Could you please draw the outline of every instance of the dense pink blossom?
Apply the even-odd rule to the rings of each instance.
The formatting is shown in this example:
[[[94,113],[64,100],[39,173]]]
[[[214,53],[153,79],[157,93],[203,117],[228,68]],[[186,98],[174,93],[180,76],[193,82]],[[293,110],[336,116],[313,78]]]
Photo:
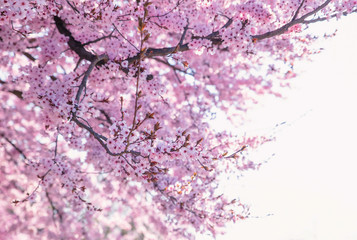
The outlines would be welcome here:
[[[86,1],[70,0],[0,0],[0,176],[0,239],[137,239],[141,236],[147,239],[194,239],[196,232],[210,232],[213,236],[221,232],[227,222],[249,218],[249,207],[237,199],[229,199],[217,191],[218,181],[222,176],[259,168],[260,164],[249,159],[249,151],[270,140],[268,136],[235,136],[229,132],[219,132],[209,122],[216,112],[224,112],[232,124],[240,125],[247,107],[256,101],[258,95],[269,94],[280,96],[279,92],[294,75],[293,62],[315,52],[309,47],[315,38],[303,32],[307,25],[343,16],[357,11],[357,0],[267,0],[263,1],[187,0]]]

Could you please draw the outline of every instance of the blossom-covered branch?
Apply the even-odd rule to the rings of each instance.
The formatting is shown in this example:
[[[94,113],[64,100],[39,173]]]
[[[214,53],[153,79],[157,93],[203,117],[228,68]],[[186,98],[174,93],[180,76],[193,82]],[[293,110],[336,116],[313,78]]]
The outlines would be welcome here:
[[[28,1],[1,1],[0,8],[0,140],[3,146],[0,150],[1,191],[0,204],[0,223],[6,231],[0,231],[0,239],[68,239],[73,237],[87,239],[194,239],[197,232],[209,234],[213,237],[221,233],[227,223],[243,220],[249,217],[249,207],[238,200],[240,196],[228,197],[221,191],[219,179],[223,176],[239,176],[246,171],[257,170],[265,162],[253,161],[250,153],[273,138],[269,135],[246,134],[237,136],[231,130],[244,121],[246,110],[263,95],[281,96],[282,90],[296,74],[293,67],[294,62],[313,54],[316,37],[304,32],[302,25],[340,17],[357,11],[356,1],[352,0],[333,1],[329,0],[258,1],[178,0],[173,1],[151,0],[122,1],[38,0]],[[229,123],[221,133],[213,120],[219,112]]]

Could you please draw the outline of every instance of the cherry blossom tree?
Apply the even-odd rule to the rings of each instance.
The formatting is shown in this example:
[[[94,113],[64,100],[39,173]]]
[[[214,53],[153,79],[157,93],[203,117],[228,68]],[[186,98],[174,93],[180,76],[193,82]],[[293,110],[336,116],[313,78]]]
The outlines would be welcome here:
[[[261,165],[249,159],[249,151],[270,140],[268,136],[235,136],[228,131],[218,132],[210,122],[215,112],[222,111],[233,124],[244,120],[244,113],[259,95],[268,94],[279,96],[281,88],[288,86],[290,78],[295,76],[292,66],[295,61],[315,53],[310,44],[317,38],[303,31],[311,24],[343,16],[357,11],[357,1],[353,0],[235,0],[12,0],[0,0],[0,78],[0,145],[1,194],[0,201],[0,239],[165,239],[194,239],[197,232],[209,232],[214,236],[222,231],[227,222],[249,218],[249,208],[238,199],[229,199],[217,191],[221,176],[257,169]]]

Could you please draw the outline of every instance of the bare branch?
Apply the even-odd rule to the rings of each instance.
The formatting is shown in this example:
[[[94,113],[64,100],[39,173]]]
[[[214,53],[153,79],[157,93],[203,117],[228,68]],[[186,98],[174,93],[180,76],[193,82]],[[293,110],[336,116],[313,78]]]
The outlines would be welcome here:
[[[78,9],[71,4],[69,0],[66,0],[66,1],[71,8],[77,13],[80,13]]]
[[[188,43],[181,45],[177,48],[176,46],[174,47],[162,48],[156,49],[158,48],[148,48],[145,54],[145,57],[150,58],[157,56],[166,56],[176,51],[177,52],[182,52],[187,51],[189,50]],[[131,58],[129,58],[126,60],[130,63],[134,62],[134,61],[139,59],[140,54],[137,55]]]
[[[209,36],[204,37],[204,39],[208,39],[211,40],[216,37],[219,36],[219,31],[225,28],[227,28],[233,23],[233,19],[232,18],[228,18],[228,20],[226,24],[222,27],[221,26],[220,30],[215,31],[208,35]]]
[[[58,139],[58,135],[60,134],[57,134],[55,142],[55,148],[54,157],[58,156],[57,155]]]
[[[179,0],[178,2],[177,0],[176,6],[164,14],[160,15],[153,16],[149,16],[148,19],[153,18],[158,18],[163,17],[169,14],[175,10],[184,0]]]
[[[253,35],[252,37],[253,39],[262,40],[268,38],[269,38],[280,35],[284,33],[291,27],[297,24],[302,23],[304,22],[306,18],[313,15],[321,10],[327,6],[331,1],[332,0],[327,0],[321,5],[312,11],[304,15],[297,19],[294,19],[288,23],[277,29],[263,34],[257,35]]]
[[[13,94],[17,97],[22,100],[23,98],[22,93],[23,95],[22,91],[16,90],[10,90],[9,92]]]
[[[242,147],[238,150],[230,155],[225,157],[226,158],[236,158],[237,157],[236,153],[237,154],[245,150],[247,147],[245,144],[243,147]]]
[[[188,29],[189,23],[187,19],[187,25],[184,27],[184,31],[182,35],[178,45],[179,45],[179,46],[183,44],[184,39]]]
[[[170,64],[166,61],[163,60],[159,58],[151,58],[158,62],[162,63],[172,68],[174,71],[178,71],[188,75],[194,76],[194,74],[190,73],[188,73],[188,72],[181,69],[175,66]]]
[[[81,117],[77,117],[77,118],[82,120],[86,123],[89,128],[94,129],[90,126],[89,122]],[[107,138],[104,136],[97,133],[97,136],[102,139],[106,141],[107,141]]]
[[[95,132],[93,128],[89,126],[82,122],[74,115],[72,118],[72,121],[76,123],[79,127],[86,129],[100,144],[105,150],[109,155],[114,156],[118,156],[123,154],[123,152],[119,153],[114,153],[109,150],[107,146],[103,141],[104,140],[105,141],[108,139],[106,137],[102,136]],[[102,139],[103,138],[103,140]]]
[[[108,122],[111,126],[113,123],[110,118],[108,114],[108,112],[107,114],[104,110],[100,109],[99,111],[105,116],[107,122]]]
[[[120,35],[123,39],[124,39],[132,46],[139,52],[140,50],[133,44],[119,31],[115,25],[114,23],[113,25],[115,29]]]
[[[57,214],[58,217],[61,224],[63,222],[63,218],[62,214],[59,210],[54,204],[47,190],[44,192],[46,193],[46,197],[49,202],[51,206],[52,212],[52,217],[54,224],[55,222],[55,215]]]
[[[182,82],[179,77],[176,71],[174,69],[173,71],[178,82],[181,84]]]
[[[83,44],[83,46],[98,42],[107,38],[111,38],[115,30],[114,28],[113,30],[109,35],[101,37],[92,41],[89,41]]]
[[[339,14],[336,14],[338,13],[332,15],[328,17],[322,17],[314,19],[309,20],[305,20],[301,23],[305,24],[309,24],[317,22],[325,21],[329,19],[336,18],[340,15],[346,16],[351,13],[355,13],[357,12],[357,8],[352,11],[348,12],[346,11]]]
[[[24,51],[22,52],[24,56],[26,56],[29,60],[33,61],[37,61],[35,60],[37,59],[30,54]]]
[[[315,14],[327,6],[331,1],[332,0],[328,0],[321,5],[312,11],[304,15],[295,21],[297,21],[297,23],[301,23],[307,18]]]
[[[82,43],[74,39],[71,32],[67,29],[63,20],[57,16],[54,16],[54,20],[57,28],[60,33],[68,37],[69,37],[68,44],[71,50],[75,52],[80,58],[85,59],[91,62],[92,62],[96,59],[96,55],[95,55],[92,53],[87,51],[84,47]]]
[[[99,56],[94,60],[92,61],[85,74],[77,92],[76,97],[76,104],[78,105],[80,101],[80,97],[84,88],[85,88],[90,74],[94,68],[99,62],[104,61],[104,62],[108,61],[108,56],[104,54]]]
[[[27,160],[27,158],[25,154],[24,154],[22,150],[13,143],[12,142],[12,141],[7,138],[4,134],[1,134],[0,136],[2,136],[15,150],[20,153],[20,154],[23,158]]]
[[[294,21],[297,17],[301,8],[302,8],[303,4],[304,4],[305,0],[302,0],[300,4],[293,17],[291,21]]]

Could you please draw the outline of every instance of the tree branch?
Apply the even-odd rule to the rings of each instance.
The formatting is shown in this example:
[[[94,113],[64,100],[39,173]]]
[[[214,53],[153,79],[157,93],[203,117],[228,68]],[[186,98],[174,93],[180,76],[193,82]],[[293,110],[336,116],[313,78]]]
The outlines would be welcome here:
[[[85,59],[91,62],[93,62],[96,58],[96,56],[90,52],[87,51],[84,47],[82,43],[74,39],[71,32],[67,29],[63,20],[57,16],[54,16],[54,20],[57,28],[60,33],[68,37],[69,37],[68,44],[71,50],[75,52],[80,58]]]
[[[178,0],[175,7],[170,10],[164,14],[161,15],[151,16],[148,17],[148,21],[150,18],[158,18],[163,17],[169,14],[175,10],[184,0]]]
[[[288,23],[275,30],[258,35],[250,36],[254,39],[261,40],[272,37],[280,35],[284,33],[291,27],[295,25],[300,23],[304,23],[305,19],[315,14],[327,6],[332,0],[327,0],[317,8],[310,12],[305,14],[299,18],[297,18],[299,12],[302,7],[305,0],[303,0],[299,6],[292,20]],[[146,51],[145,57],[152,58],[158,56],[165,56],[170,54],[176,50],[176,52],[183,52],[189,50],[188,43],[184,44],[180,44],[179,47],[159,48],[161,49],[153,48],[148,48],[147,53]],[[217,36],[219,36],[219,31],[224,28],[228,28],[233,22],[233,19],[230,18],[224,26],[219,30],[213,32],[207,36],[203,37],[193,37],[195,38],[199,38],[211,40],[213,44],[219,44],[223,42],[223,40]],[[131,63],[139,58],[139,53],[137,56],[126,59]]]
[[[80,13],[79,10],[70,3],[69,0],[66,0],[66,1],[71,8],[77,13]]]
[[[36,61],[36,58],[34,57],[30,54],[24,51],[21,53],[28,58],[28,59],[32,61]]]
[[[330,15],[328,19],[327,17],[322,17],[314,19],[309,20],[305,20],[301,23],[305,24],[309,24],[317,22],[325,21],[329,19],[336,18],[337,18],[340,14],[335,13],[337,14]],[[346,16],[351,13],[355,13],[357,12],[357,8],[352,11],[348,12],[346,11],[341,13],[341,15]]]
[[[109,155],[113,156],[117,156],[122,155],[122,151],[121,153],[114,153],[109,150],[107,146],[102,140],[107,141],[107,138],[103,136],[102,136],[95,132],[93,128],[80,121],[75,115],[73,115],[72,120],[74,122],[80,127],[85,129],[96,139]]]
[[[92,61],[85,74],[77,92],[76,97],[76,104],[78,105],[80,102],[80,97],[82,93],[83,89],[87,88],[86,87],[87,82],[90,74],[96,65],[100,62],[107,62],[108,60],[108,56],[104,54],[97,57]]]
[[[89,41],[81,45],[83,45],[83,46],[98,42],[102,40],[107,38],[111,38],[115,30],[115,28],[109,35],[101,37],[92,41]]]
[[[123,39],[124,39],[132,46],[139,52],[141,51],[134,45],[123,35],[122,34],[117,28],[114,23],[113,25],[115,29],[120,35]]]
[[[219,31],[225,28],[227,28],[233,23],[233,19],[232,18],[228,18],[228,20],[226,24],[221,28],[220,29],[220,30],[215,31],[208,35],[209,36],[207,36],[203,38],[211,40],[213,39],[219,35]]]
[[[109,115],[102,109],[98,110],[105,116],[107,122],[111,125],[114,123],[112,122]]]
[[[188,75],[194,76],[194,74],[190,73],[188,73],[188,72],[181,69],[175,66],[170,64],[170,63],[159,58],[151,58],[158,62],[162,63],[170,67],[175,71],[178,71]]]
[[[304,4],[305,0],[302,0],[300,4],[293,17],[291,21],[294,21],[297,17],[301,8],[302,8],[303,4]]]
[[[104,63],[108,60],[108,56],[104,54],[99,57],[87,51],[82,43],[74,39],[70,31],[66,27],[64,21],[55,15],[54,18],[58,31],[69,38],[68,43],[69,46],[80,58],[85,59],[91,62],[79,87],[76,97],[76,103],[78,107],[83,89],[85,89],[90,74],[95,66]],[[327,6],[332,0],[327,0],[321,5],[312,11],[298,18],[297,17],[305,1],[306,0],[302,0],[291,21],[290,22],[275,30],[259,35],[254,35],[251,37],[260,40],[273,37],[284,33],[292,26],[300,23],[304,23],[305,19],[311,16]],[[185,28],[178,45],[174,47],[158,48],[148,48],[145,53],[139,52],[136,56],[125,59],[130,63],[141,60],[143,55],[148,58],[152,58],[160,56],[166,56],[175,52],[183,52],[189,50],[188,43],[183,44],[184,38],[188,28],[188,24]],[[108,141],[106,137],[100,135],[94,131],[92,127],[80,121],[74,112],[72,115],[72,119],[78,126],[87,130],[103,147],[109,155],[116,156],[122,155],[125,151],[120,153],[112,153],[108,148],[104,141]],[[230,18],[221,29],[213,32],[205,37],[200,38],[211,40],[214,44],[220,43],[223,41],[219,36],[220,30],[224,28],[228,28],[234,21]],[[234,155],[243,150],[240,149],[229,157],[236,156]],[[128,71],[128,69],[123,68],[124,73]],[[175,71],[176,71],[175,67],[171,66]],[[115,29],[121,34],[114,25]],[[163,63],[165,62],[155,59]],[[135,117],[133,123],[135,125]]]
[[[269,38],[283,34],[285,32],[291,27],[295,25],[300,23],[304,23],[304,20],[310,16],[311,16],[324,8],[331,2],[331,0],[327,0],[321,5],[312,11],[304,15],[297,19],[294,19],[294,18],[288,23],[277,29],[263,34],[257,35],[253,35],[252,37],[253,39],[262,40],[268,38]],[[301,7],[301,5],[300,5],[298,11]]]
[[[23,158],[27,160],[27,157],[26,156],[20,148],[19,148],[6,137],[4,136],[6,135],[2,134],[0,136],[2,136],[15,150],[20,153],[20,154]]]
[[[47,190],[44,192],[46,193],[46,197],[50,204],[52,209],[52,218],[55,224],[55,214],[57,214],[60,222],[61,224],[63,221],[62,213],[59,210],[54,204]]]
[[[154,48],[148,48],[145,54],[145,57],[150,58],[158,56],[166,56],[176,51],[177,52],[182,52],[187,51],[189,50],[188,43],[185,44],[173,47],[163,48],[158,48],[160,49]],[[129,63],[131,63],[139,59],[140,55],[139,53],[138,55],[134,56],[134,57],[126,59]]]
[[[182,45],[185,37],[188,29],[189,24],[187,21],[187,25],[184,27],[184,31],[182,35],[178,45],[180,45],[178,46]]]

